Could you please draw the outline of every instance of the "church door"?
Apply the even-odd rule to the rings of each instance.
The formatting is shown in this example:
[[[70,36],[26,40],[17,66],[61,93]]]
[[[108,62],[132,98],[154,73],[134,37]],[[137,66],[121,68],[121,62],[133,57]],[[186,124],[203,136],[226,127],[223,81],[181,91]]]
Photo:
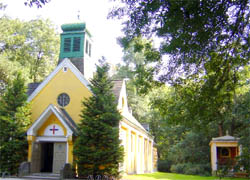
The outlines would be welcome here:
[[[54,143],[42,143],[42,147],[41,160],[41,172],[52,172],[53,163],[53,159],[54,151],[53,152],[54,147]]]
[[[54,151],[53,168],[53,173],[60,173],[60,169],[65,165],[66,161],[66,143],[60,142],[55,142],[54,145]]]

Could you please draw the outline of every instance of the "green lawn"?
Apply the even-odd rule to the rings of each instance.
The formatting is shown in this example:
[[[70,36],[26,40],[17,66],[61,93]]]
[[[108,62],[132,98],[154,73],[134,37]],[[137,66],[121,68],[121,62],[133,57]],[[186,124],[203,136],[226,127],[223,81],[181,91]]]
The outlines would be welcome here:
[[[186,175],[170,173],[165,173],[158,172],[150,174],[136,175],[128,175],[123,177],[122,179],[125,180],[219,180],[219,177],[204,177],[200,176]],[[246,178],[223,178],[223,180],[246,180]]]

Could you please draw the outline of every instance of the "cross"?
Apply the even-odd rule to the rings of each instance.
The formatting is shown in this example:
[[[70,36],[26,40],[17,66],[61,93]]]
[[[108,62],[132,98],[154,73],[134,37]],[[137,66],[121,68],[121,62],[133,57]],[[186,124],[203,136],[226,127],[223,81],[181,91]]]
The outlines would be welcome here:
[[[78,10],[77,19],[80,20],[80,10]]]
[[[52,129],[49,130],[52,131],[53,131],[53,135],[56,133],[54,132],[59,130],[60,129],[56,129],[54,124]]]

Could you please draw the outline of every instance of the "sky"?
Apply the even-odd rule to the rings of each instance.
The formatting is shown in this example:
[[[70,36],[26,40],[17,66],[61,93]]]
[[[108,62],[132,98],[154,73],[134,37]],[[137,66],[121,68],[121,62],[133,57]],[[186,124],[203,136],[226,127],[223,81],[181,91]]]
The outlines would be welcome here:
[[[121,63],[122,55],[122,49],[117,43],[117,37],[121,36],[123,35],[121,31],[122,27],[122,22],[115,19],[107,19],[108,12],[112,8],[113,4],[108,0],[53,0],[41,8],[25,6],[24,3],[27,0],[2,0],[3,3],[8,5],[4,13],[13,18],[18,18],[22,20],[30,20],[38,18],[36,17],[41,17],[45,19],[50,19],[56,26],[59,33],[62,31],[60,27],[62,24],[69,23],[79,22],[78,15],[80,15],[80,21],[86,23],[86,27],[91,33],[93,37],[93,57],[96,62],[99,59],[103,56],[106,57],[107,61],[113,64]]]

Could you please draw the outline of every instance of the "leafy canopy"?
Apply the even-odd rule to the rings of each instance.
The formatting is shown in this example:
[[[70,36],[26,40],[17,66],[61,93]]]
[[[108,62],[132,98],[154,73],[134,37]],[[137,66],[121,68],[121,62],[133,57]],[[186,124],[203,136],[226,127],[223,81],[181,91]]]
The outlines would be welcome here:
[[[14,72],[21,71],[23,75],[27,82],[36,82],[40,81],[46,77],[51,70],[55,67],[58,58],[59,48],[59,37],[54,28],[53,24],[48,20],[37,19],[26,22],[18,19],[13,19],[3,16],[5,17],[0,18],[0,32],[2,35],[0,38],[0,69],[3,70],[1,74],[5,74],[5,78],[0,76],[1,80],[5,81],[5,79],[13,79],[12,75]]]
[[[186,0],[182,1],[168,0],[163,1],[157,0],[136,0],[132,1],[128,0],[124,1],[114,0],[120,2],[110,13],[108,17],[125,18],[125,23],[124,30],[126,37],[130,40],[138,36],[144,36],[149,37],[154,35],[162,39],[162,43],[159,50],[162,55],[169,55],[169,60],[164,62],[166,70],[160,80],[167,81],[174,77],[174,75],[184,69],[186,73],[196,73],[206,62],[211,60],[210,53],[217,52],[229,54],[234,57],[241,57],[241,65],[247,62],[250,55],[249,36],[250,5],[248,0],[237,1],[205,0]],[[241,51],[235,49],[235,44],[241,46]],[[225,60],[228,58],[225,55]]]

